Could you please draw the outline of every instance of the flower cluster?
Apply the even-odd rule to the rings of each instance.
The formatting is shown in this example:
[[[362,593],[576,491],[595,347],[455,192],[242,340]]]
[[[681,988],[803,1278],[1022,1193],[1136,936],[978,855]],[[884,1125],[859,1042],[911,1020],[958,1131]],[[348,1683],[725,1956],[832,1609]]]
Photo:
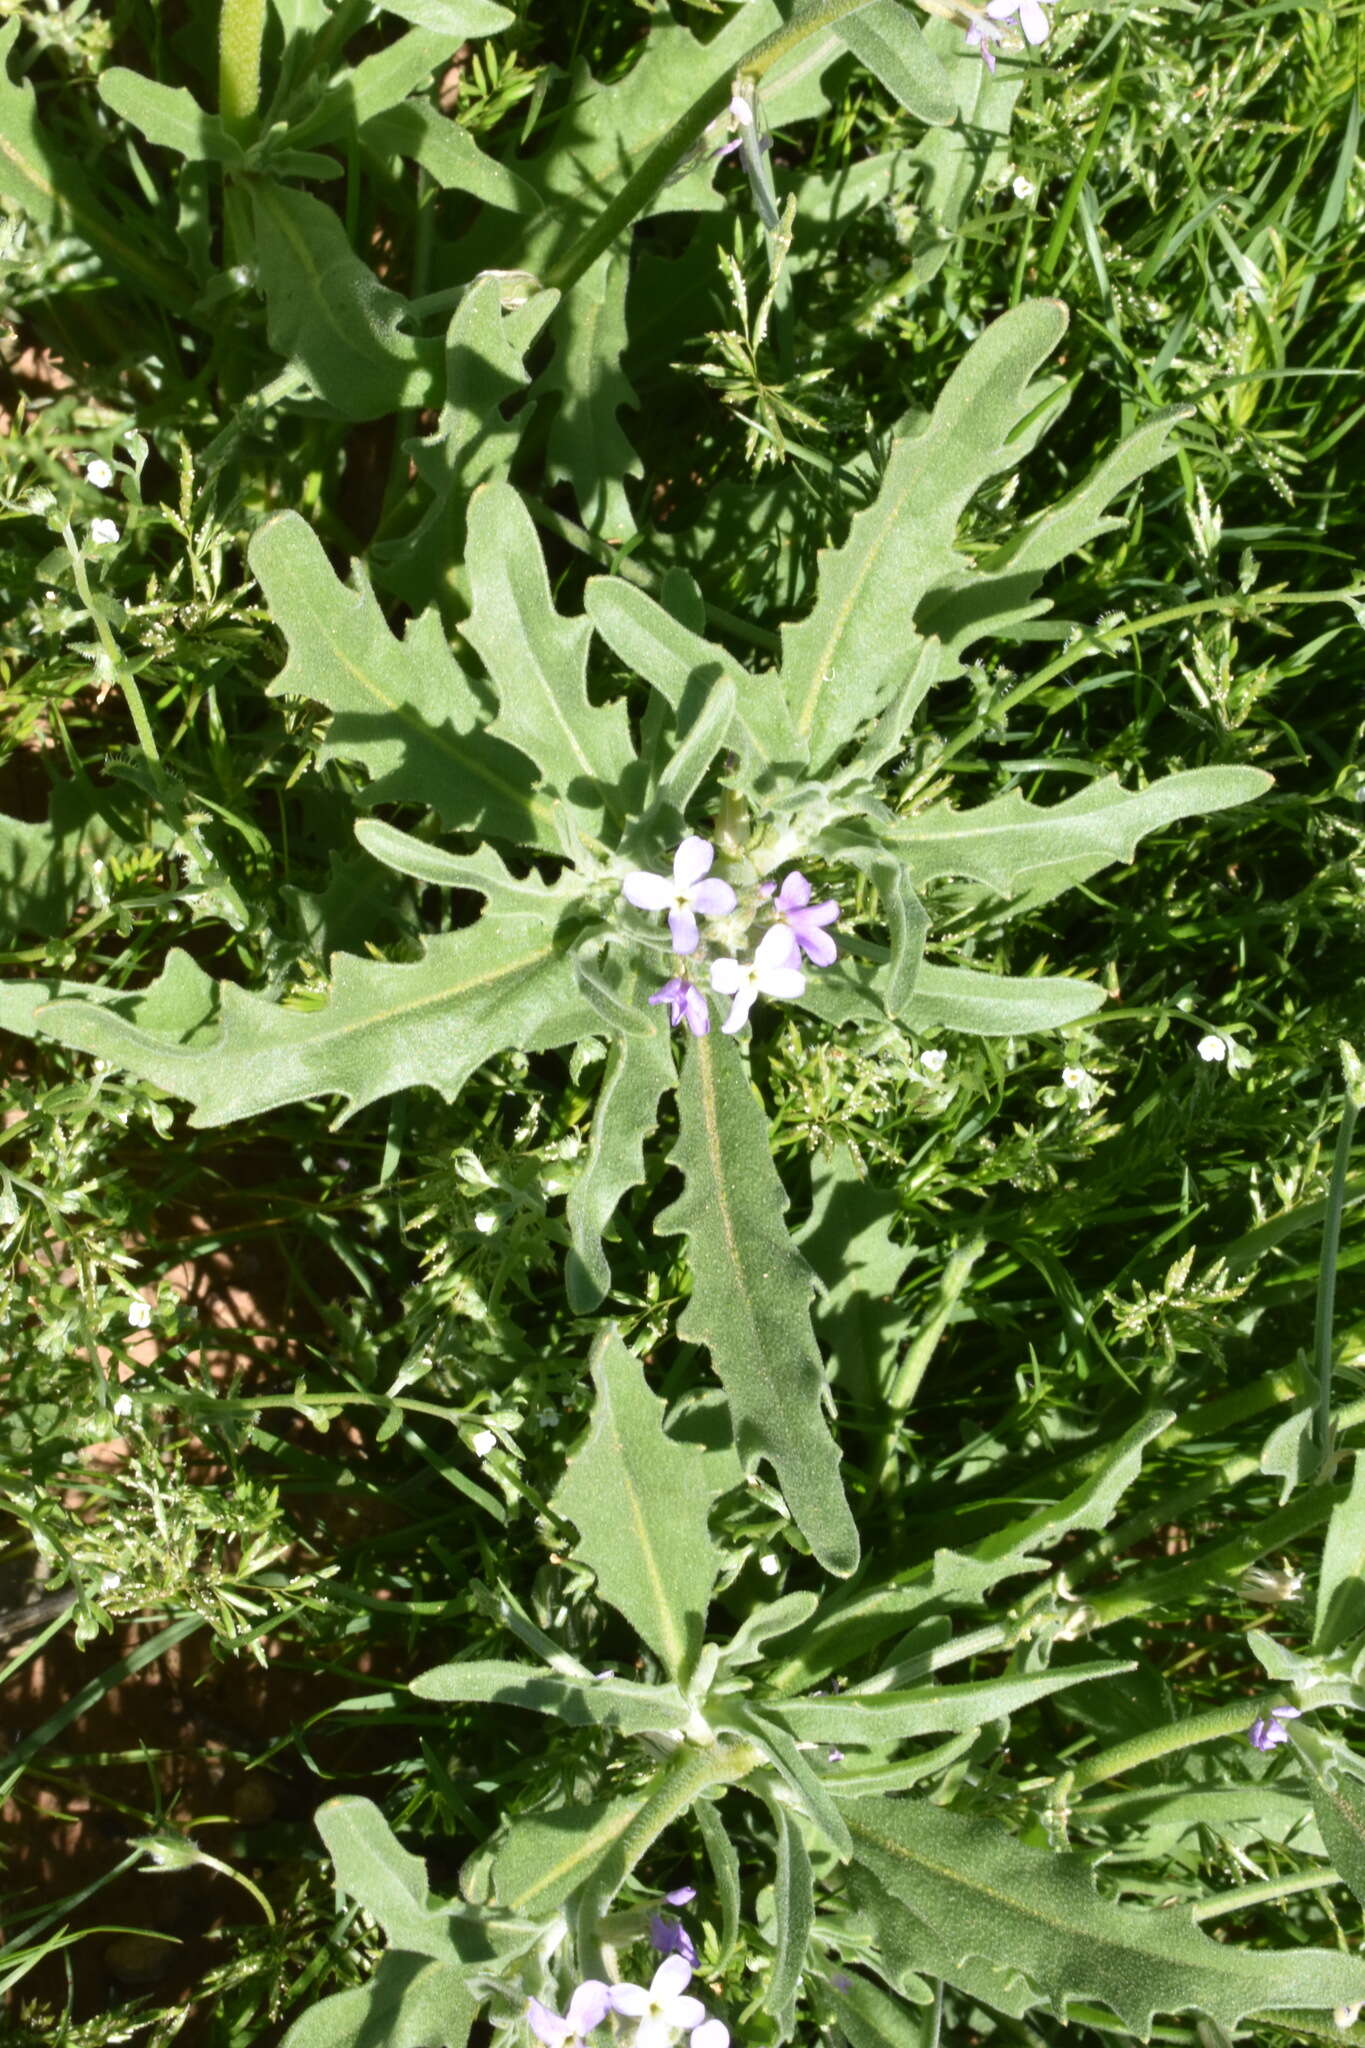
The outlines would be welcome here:
[[[1301,1717],[1301,1710],[1291,1705],[1273,1707],[1267,1715],[1255,1719],[1247,1735],[1251,1746],[1259,1751],[1266,1752],[1289,1741],[1289,1735],[1284,1723]]]
[[[748,961],[724,952],[709,961],[709,987],[732,1001],[721,1031],[731,1035],[742,1029],[759,994],[786,1001],[801,996],[807,983],[802,959],[817,967],[833,963],[838,949],[826,928],[839,918],[839,905],[832,899],[813,905],[811,883],[798,871],[792,871],[781,884],[760,885],[748,910],[746,925],[765,914],[771,918]],[[709,878],[715,850],[706,840],[692,834],[681,842],[673,860],[671,877],[637,869],[625,875],[621,891],[632,907],[649,912],[666,911],[673,948],[681,968],[647,999],[651,1005],[668,1004],[672,1025],[684,1025],[697,1037],[710,1030],[710,1013],[704,989],[689,970],[704,947],[698,919],[745,917],[735,890],[725,881]]]
[[[533,1997],[528,2003],[528,2018],[532,2035],[546,2048],[574,2048],[611,2013],[636,2021],[635,2048],[671,2048],[678,2035],[687,2034],[692,2048],[729,2048],[729,2031],[721,2020],[708,2017],[701,2001],[686,1991],[693,1971],[683,1954],[672,1953],[661,1962],[648,1988],[630,1983],[608,1984],[588,1979],[573,1991],[566,2015],[560,2017]]]

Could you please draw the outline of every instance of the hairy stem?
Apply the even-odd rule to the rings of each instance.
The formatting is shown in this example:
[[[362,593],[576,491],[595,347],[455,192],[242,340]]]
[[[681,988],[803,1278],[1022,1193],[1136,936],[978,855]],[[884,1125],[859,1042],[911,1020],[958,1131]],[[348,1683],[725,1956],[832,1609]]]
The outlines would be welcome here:
[[[219,110],[226,127],[239,138],[252,127],[260,102],[261,51],[266,15],[265,0],[221,0],[219,23]]]
[[[708,86],[662,136],[606,208],[560,260],[550,265],[543,279],[545,286],[565,291],[578,280],[647,207],[685,154],[699,142],[709,126],[727,107],[737,77],[757,82],[784,56],[812,36],[869,4],[871,0],[800,0],[790,20],[754,46],[734,68]]]

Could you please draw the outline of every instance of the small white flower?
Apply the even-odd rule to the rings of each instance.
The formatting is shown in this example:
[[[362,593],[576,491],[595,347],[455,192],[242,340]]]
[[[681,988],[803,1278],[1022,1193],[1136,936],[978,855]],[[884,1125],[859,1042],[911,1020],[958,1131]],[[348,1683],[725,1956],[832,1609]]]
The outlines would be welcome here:
[[[497,1231],[499,1219],[495,1213],[488,1211],[479,1211],[473,1216],[474,1228],[481,1233],[488,1235]]]
[[[1196,1049],[1198,1056],[1206,1062],[1215,1063],[1225,1062],[1228,1056],[1228,1041],[1219,1034],[1207,1034],[1199,1040]]]
[[[133,1329],[144,1330],[150,1327],[153,1317],[152,1307],[145,1300],[138,1300],[129,1304],[127,1311],[127,1321]]]
[[[114,480],[113,470],[103,458],[95,457],[87,465],[85,472],[86,480],[97,488],[102,490],[110,488]]]
[[[1035,189],[1034,184],[1026,177],[1022,175],[1016,175],[1012,182],[1012,191],[1017,200],[1023,201],[1033,196]]]
[[[494,1431],[485,1428],[475,1432],[470,1440],[472,1449],[480,1458],[484,1458],[496,1447],[498,1440]]]
[[[771,1553],[767,1553],[758,1558],[759,1570],[769,1577],[776,1577],[781,1570],[779,1558]]]
[[[1355,2024],[1362,2009],[1361,2002],[1338,2005],[1333,2011],[1333,2024],[1342,2031],[1350,2030]]]
[[[938,1048],[930,1048],[920,1055],[920,1064],[929,1074],[938,1075],[943,1071],[948,1061],[948,1054],[946,1050]]]
[[[730,118],[740,127],[749,127],[753,126],[753,112],[748,102],[741,96],[737,94],[732,97],[729,107]]]
[[[113,1413],[116,1418],[124,1419],[131,1415],[133,1404],[130,1396],[121,1393],[113,1402]]]
[[[611,2003],[614,2012],[637,2021],[635,2048],[670,2048],[677,2032],[695,2033],[707,2019],[702,2002],[684,1992],[692,1972],[682,1955],[674,1954],[666,1957],[654,1974],[649,1989],[629,1983],[612,1986]]]
[[[761,993],[784,1001],[799,997],[805,990],[805,977],[795,962],[801,958],[795,937],[785,925],[773,925],[758,943],[752,962],[743,963],[732,957],[720,958],[711,966],[711,983],[714,990],[733,999],[731,1009],[721,1028],[724,1034],[738,1033],[747,1021],[755,999]]]
[[[91,541],[98,546],[110,546],[116,544],[120,537],[120,530],[113,520],[106,518],[96,518],[90,526]]]

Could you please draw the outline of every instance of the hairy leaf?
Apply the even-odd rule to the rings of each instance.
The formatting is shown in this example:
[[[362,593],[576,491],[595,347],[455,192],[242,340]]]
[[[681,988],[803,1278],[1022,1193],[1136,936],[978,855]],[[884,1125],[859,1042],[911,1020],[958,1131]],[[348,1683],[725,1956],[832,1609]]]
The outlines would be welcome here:
[[[881,1799],[852,1803],[844,1808],[859,1862],[884,1891],[931,1927],[955,1964],[974,1956],[1026,1974],[1060,2013],[1067,1998],[1097,1999],[1111,2008],[1125,2026],[1146,2040],[1156,2013],[1194,2011],[1231,2030],[1250,2012],[1292,2006],[1329,2007],[1365,1997],[1365,1960],[1324,1950],[1248,1951],[1216,1943],[1197,1929],[1187,1908],[1152,1909],[1111,1902],[1096,1894],[1094,1870],[1086,1856],[1026,1848],[992,1820],[951,1812],[925,1802]]]
[[[550,802],[535,793],[533,772],[527,758],[484,730],[485,709],[453,656],[434,611],[410,623],[401,641],[392,634],[360,571],[355,589],[338,581],[314,532],[295,514],[285,513],[258,529],[249,547],[249,560],[289,646],[289,662],[269,687],[271,695],[291,694],[316,700],[335,714],[317,756],[357,761],[371,778],[368,802],[419,802],[431,806],[449,829],[477,830],[524,844],[559,851],[562,844]]]
[[[319,2000],[292,2023],[280,2048],[373,2048],[382,2041],[384,2048],[463,2048],[477,2009],[459,1967],[399,1951],[382,1954],[373,1975],[363,1985]]]
[[[969,1032],[982,1036],[1009,1036],[1064,1027],[1098,1010],[1107,998],[1104,989],[1076,980],[1045,976],[1020,978],[989,974],[963,968],[925,964],[920,967],[912,993],[902,1013],[903,1020],[914,1032],[929,1033],[943,1028]]]
[[[378,0],[381,11],[394,15],[416,26],[439,34],[453,47],[475,37],[487,37],[513,25],[516,16],[492,0]]]
[[[813,1198],[810,1217],[796,1234],[796,1241],[825,1287],[814,1313],[817,1332],[832,1363],[832,1377],[866,1408],[881,1398],[890,1362],[908,1327],[909,1310],[896,1296],[915,1249],[898,1241],[892,1231],[901,1211],[896,1196],[866,1184],[847,1146],[837,1146],[826,1158],[816,1153],[811,1162]]]
[[[368,420],[411,406],[431,405],[439,389],[441,344],[417,339],[401,331],[409,312],[407,301],[383,284],[355,253],[342,221],[328,206],[301,191],[258,178],[250,186],[261,285],[266,299],[270,346],[305,375],[314,391],[350,420]]]
[[[616,543],[634,535],[637,525],[625,490],[625,478],[642,474],[642,465],[618,419],[621,409],[638,407],[638,399],[620,364],[628,340],[624,305],[631,266],[625,249],[605,254],[562,300],[550,326],[557,347],[551,363],[536,384],[534,395],[554,402],[547,449],[549,475],[571,484],[586,529]]]
[[[773,1896],[776,1936],[766,1995],[767,2011],[777,2019],[779,2042],[789,2038],[793,2029],[795,2005],[806,1960],[808,1941],[814,1917],[814,1878],[809,1855],[796,1822],[786,1810],[778,1806],[775,1813],[777,1828],[777,1855],[773,1883]]]
[[[326,1801],[315,1814],[315,1824],[332,1859],[337,1887],[360,1905],[381,1925],[391,1945],[444,1961],[454,1954],[450,1910],[430,1903],[426,1867],[420,1859],[402,1848],[378,1807],[364,1797],[345,1796]]]
[[[735,691],[735,713],[728,744],[738,753],[750,784],[763,784],[770,766],[798,767],[805,751],[798,745],[775,676],[753,676],[721,648],[701,637],[646,593],[618,578],[590,578],[585,591],[585,608],[596,630],[621,659],[650,684],[676,714],[694,692],[729,679]]]
[[[239,169],[244,163],[243,151],[237,141],[227,133],[220,118],[205,111],[187,89],[167,87],[121,66],[104,71],[97,80],[98,95],[113,112],[133,125],[153,144],[173,150],[190,161],[213,161]]]
[[[1098,780],[1056,805],[1036,806],[1017,790],[971,811],[960,812],[941,806],[905,819],[884,834],[887,842],[919,885],[945,874],[970,876],[1007,897],[1038,905],[1116,861],[1130,862],[1141,837],[1185,817],[1203,815],[1251,800],[1270,786],[1272,778],[1257,769],[1229,766],[1186,771],[1170,775],[1139,791],[1124,791],[1113,776]]]
[[[951,124],[958,109],[949,74],[926,43],[911,12],[894,0],[873,0],[871,4],[843,18],[836,26],[838,36],[902,107],[930,127]]]
[[[58,1001],[39,1013],[40,1029],[155,1083],[195,1104],[194,1125],[211,1126],[319,1095],[340,1096],[343,1117],[384,1095],[412,1086],[430,1086],[452,1101],[477,1067],[504,1047],[532,1050],[572,1041],[592,1029],[592,1014],[577,995],[571,970],[549,927],[535,919],[488,914],[476,926],[430,939],[421,961],[392,964],[336,954],[329,1000],[314,1010],[286,1008],[224,982],[218,1030],[210,1042],[190,1045],[89,1002]]]
[[[879,1691],[865,1698],[857,1692],[787,1701],[770,1710],[796,1739],[835,1745],[846,1741],[872,1746],[930,1734],[962,1732],[1014,1714],[1039,1699],[1082,1683],[1117,1676],[1134,1668],[1130,1663],[1107,1661],[1056,1668],[1035,1674],[921,1688],[914,1691]]]
[[[411,1689],[418,1698],[448,1703],[496,1702],[554,1716],[575,1727],[596,1725],[616,1727],[627,1733],[676,1731],[686,1726],[690,1713],[685,1699],[672,1685],[641,1685],[609,1676],[580,1681],[532,1666],[493,1660],[448,1663],[413,1679]]]
[[[506,475],[531,412],[526,408],[509,421],[502,409],[529,382],[523,361],[558,301],[558,293],[529,289],[528,281],[495,274],[476,277],[454,312],[445,339],[445,399],[433,434],[403,444],[433,498],[410,532],[372,546],[370,556],[378,580],[418,608],[435,598],[446,609],[468,611],[468,581],[464,571],[466,515],[469,498],[481,484]]]
[[[469,854],[456,853],[407,833],[381,820],[360,820],[355,827],[356,839],[370,854],[398,872],[439,886],[476,892],[484,896],[491,909],[511,917],[528,917],[553,923],[581,899],[581,890],[572,874],[563,874],[553,883],[546,883],[533,867],[524,878],[513,875],[492,846],[485,843]]]
[[[1066,329],[1066,310],[1055,301],[1035,301],[1018,306],[991,325],[969,349],[922,427],[894,443],[876,500],[853,518],[845,544],[821,555],[817,600],[808,618],[783,630],[782,683],[799,737],[809,742],[812,764],[822,768],[876,715],[919,655],[914,624],[919,603],[932,588],[962,565],[953,542],[961,513],[979,486],[1018,459],[1011,437],[1056,389],[1055,380],[1033,380]]]
[[[923,2020],[916,2017],[896,1998],[863,1976],[842,1970],[834,1989],[838,2024],[850,2048],[922,2048],[924,2035]],[[912,1985],[921,1992],[916,2004],[928,2004],[933,1996],[922,1980],[912,1978],[908,1985],[903,1981],[898,1988],[909,1997]]]
[[[713,1500],[701,1448],[680,1444],[665,1434],[664,1403],[650,1392],[642,1368],[611,1328],[596,1343],[589,1365],[595,1393],[589,1437],[572,1457],[551,1506],[580,1531],[574,1554],[595,1574],[599,1594],[622,1614],[675,1680],[686,1682],[700,1653],[705,1617],[721,1560],[707,1528]]]
[[[649,1026],[644,1031],[614,1040],[608,1050],[586,1154],[569,1192],[565,1210],[572,1240],[565,1270],[569,1302],[576,1314],[590,1314],[611,1288],[611,1271],[603,1239],[624,1194],[645,1179],[644,1144],[657,1125],[660,1099],[676,1078],[667,1012],[657,1007],[644,1011]]]
[[[812,1276],[784,1227],[786,1196],[771,1159],[767,1122],[733,1041],[715,1034],[689,1041],[679,1091],[681,1132],[670,1161],[684,1174],[685,1192],[657,1221],[661,1234],[686,1233],[694,1289],[678,1326],[681,1336],[706,1345],[728,1399],[741,1456],[770,1461],[798,1526],[825,1569],[846,1575],[858,1562],[858,1537],[840,1480],[838,1451],[823,1415],[824,1371],[811,1326]]]
[[[1365,1903],[1365,1785],[1342,1768],[1329,1773],[1314,1771],[1309,1779],[1313,1808],[1327,1853],[1333,1865],[1360,1902]]]
[[[498,1907],[510,1914],[535,1918],[555,1910],[620,1851],[621,1840],[644,1804],[647,1790],[586,1803],[577,1801],[551,1812],[513,1818],[493,1863],[493,1884]]]
[[[468,514],[467,564],[474,606],[462,634],[482,659],[497,692],[500,707],[490,729],[536,761],[545,788],[558,796],[563,850],[574,856],[583,838],[595,844],[606,817],[622,815],[621,779],[635,758],[623,705],[592,706],[586,688],[586,665],[591,626],[587,618],[565,619],[555,610],[536,530],[517,493],[506,484],[489,484],[474,496]]]
[[[382,160],[398,155],[416,161],[443,190],[457,190],[500,210],[516,214],[530,213],[536,204],[533,193],[511,171],[481,150],[467,130],[426,100],[408,100],[372,116],[358,132],[362,145]]]
[[[1312,1649],[1315,1657],[1333,1656],[1365,1630],[1365,1455],[1355,1452],[1349,1493],[1332,1511],[1323,1548],[1316,1602]]]

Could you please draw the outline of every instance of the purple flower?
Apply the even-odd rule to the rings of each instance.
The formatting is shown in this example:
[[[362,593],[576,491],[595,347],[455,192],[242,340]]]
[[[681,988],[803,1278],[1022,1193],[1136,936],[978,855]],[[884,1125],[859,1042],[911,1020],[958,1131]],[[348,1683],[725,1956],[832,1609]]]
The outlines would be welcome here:
[[[840,914],[840,906],[832,899],[811,906],[812,886],[800,871],[793,871],[784,880],[772,906],[779,919],[792,933],[798,948],[817,966],[831,965],[838,955],[834,940],[822,928],[836,921]]]
[[[698,1965],[698,1953],[692,1938],[682,1923],[669,1916],[651,1913],[649,1919],[649,1937],[654,1950],[662,1956],[680,1955],[691,1969]]]
[[[674,976],[647,999],[650,1006],[666,1003],[670,1004],[670,1021],[673,1026],[685,1023],[694,1036],[705,1036],[710,1030],[710,1012],[704,995],[699,987],[684,976]]]
[[[1248,1739],[1252,1747],[1259,1751],[1266,1752],[1289,1741],[1288,1731],[1282,1724],[1286,1721],[1301,1717],[1301,1709],[1287,1705],[1272,1708],[1267,1716],[1257,1718],[1248,1733]]]
[[[696,1889],[688,1884],[671,1890],[664,1894],[665,1903],[675,1906],[682,1906],[690,1903],[696,1898]]]
[[[734,890],[724,881],[707,879],[715,854],[710,843],[696,835],[684,838],[675,853],[671,878],[646,871],[633,871],[624,877],[621,889],[632,906],[647,911],[666,910],[675,953],[685,955],[695,951],[699,943],[697,916],[724,916],[734,910],[737,901]]]
[[[576,2042],[601,2023],[611,2009],[611,1991],[606,1984],[597,1980],[587,1980],[575,1989],[571,1996],[566,2017],[561,2018],[533,1996],[528,2002],[528,2017],[531,2031],[544,2048],[564,2048],[565,2042]]]
[[[712,963],[711,984],[717,992],[733,997],[731,1009],[721,1028],[725,1034],[734,1034],[743,1028],[755,999],[761,993],[780,999],[792,999],[804,993],[805,976],[794,963],[799,957],[798,944],[792,932],[784,924],[770,928],[759,942],[753,960],[746,964],[728,956]]]

